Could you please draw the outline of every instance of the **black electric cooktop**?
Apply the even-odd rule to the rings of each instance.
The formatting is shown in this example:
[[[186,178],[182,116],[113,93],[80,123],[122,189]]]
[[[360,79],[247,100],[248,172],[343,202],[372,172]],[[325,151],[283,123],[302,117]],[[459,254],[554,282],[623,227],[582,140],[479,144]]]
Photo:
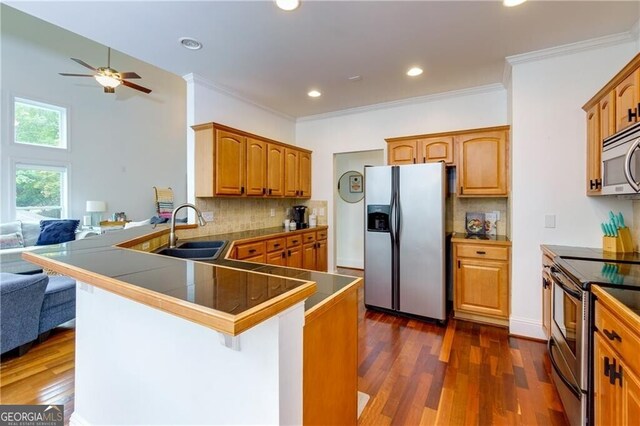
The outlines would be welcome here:
[[[598,260],[569,259],[558,257],[553,260],[559,268],[571,277],[584,289],[588,290],[593,283],[601,286],[629,290],[635,290],[640,291],[640,263],[622,263]]]

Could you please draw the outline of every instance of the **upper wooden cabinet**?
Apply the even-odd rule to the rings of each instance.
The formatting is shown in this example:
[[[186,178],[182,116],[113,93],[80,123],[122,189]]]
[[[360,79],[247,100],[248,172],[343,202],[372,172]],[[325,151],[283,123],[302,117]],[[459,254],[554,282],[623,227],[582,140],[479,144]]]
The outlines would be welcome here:
[[[638,113],[640,94],[640,69],[637,69],[616,86],[615,92],[616,98],[616,131],[619,131],[638,121]]]
[[[602,144],[604,139],[640,120],[640,54],[638,54],[614,77],[583,106],[583,110],[587,113],[587,161],[586,192],[588,196],[601,195],[601,160]]]
[[[437,137],[419,137],[387,139],[388,161],[388,165],[397,165],[423,163],[443,161],[447,164],[452,165],[454,161],[453,150],[453,136],[444,135]]]
[[[215,123],[208,123],[191,127],[195,130],[195,147],[194,151],[195,161],[195,197],[230,196],[280,197],[311,198],[311,151],[295,147]]]
[[[498,130],[489,132],[479,132],[459,135],[455,136],[457,156],[457,176],[458,180],[457,191],[458,196],[508,196],[507,167],[507,130]]]

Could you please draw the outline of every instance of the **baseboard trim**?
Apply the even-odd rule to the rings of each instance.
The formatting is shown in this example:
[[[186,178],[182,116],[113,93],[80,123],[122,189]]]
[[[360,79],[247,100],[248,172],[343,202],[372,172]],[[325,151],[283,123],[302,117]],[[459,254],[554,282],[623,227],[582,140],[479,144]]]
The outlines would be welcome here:
[[[70,417],[69,424],[71,426],[88,426],[92,424],[82,417],[82,416],[77,413],[77,411],[74,411]]]
[[[517,318],[511,317],[509,323],[509,330],[511,335],[515,336],[519,336],[532,339],[539,340],[547,340],[543,330],[541,322],[529,319],[523,318]]]

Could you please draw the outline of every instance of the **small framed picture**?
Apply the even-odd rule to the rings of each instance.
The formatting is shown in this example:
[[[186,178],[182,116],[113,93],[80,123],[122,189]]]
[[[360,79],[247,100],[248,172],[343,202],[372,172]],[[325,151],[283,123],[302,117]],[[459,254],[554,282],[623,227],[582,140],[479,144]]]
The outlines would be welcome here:
[[[465,226],[467,234],[472,235],[485,235],[485,214],[480,212],[467,212]]]
[[[360,175],[349,176],[349,189],[351,193],[359,193],[363,192],[362,180],[362,176]]]

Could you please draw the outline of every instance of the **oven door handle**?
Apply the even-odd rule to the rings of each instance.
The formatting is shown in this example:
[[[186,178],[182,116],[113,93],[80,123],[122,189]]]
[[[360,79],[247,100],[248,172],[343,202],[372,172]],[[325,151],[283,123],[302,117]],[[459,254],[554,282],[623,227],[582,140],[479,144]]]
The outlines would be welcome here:
[[[636,193],[640,191],[640,185],[636,182],[634,177],[632,176],[631,167],[631,163],[632,157],[638,148],[640,144],[640,137],[633,142],[627,153],[625,158],[624,169],[625,177],[629,184]]]
[[[583,391],[576,385],[572,383],[564,376],[557,363],[554,357],[553,353],[552,348],[556,343],[554,339],[550,338],[547,343],[549,356],[553,368],[556,372],[558,376],[574,395],[579,399],[582,397]]]
[[[551,275],[554,280],[553,281],[562,288],[563,291],[568,294],[575,299],[579,301],[583,300],[582,299],[582,294],[578,291],[570,288],[565,284],[564,283],[561,277],[557,273],[552,270]]]

